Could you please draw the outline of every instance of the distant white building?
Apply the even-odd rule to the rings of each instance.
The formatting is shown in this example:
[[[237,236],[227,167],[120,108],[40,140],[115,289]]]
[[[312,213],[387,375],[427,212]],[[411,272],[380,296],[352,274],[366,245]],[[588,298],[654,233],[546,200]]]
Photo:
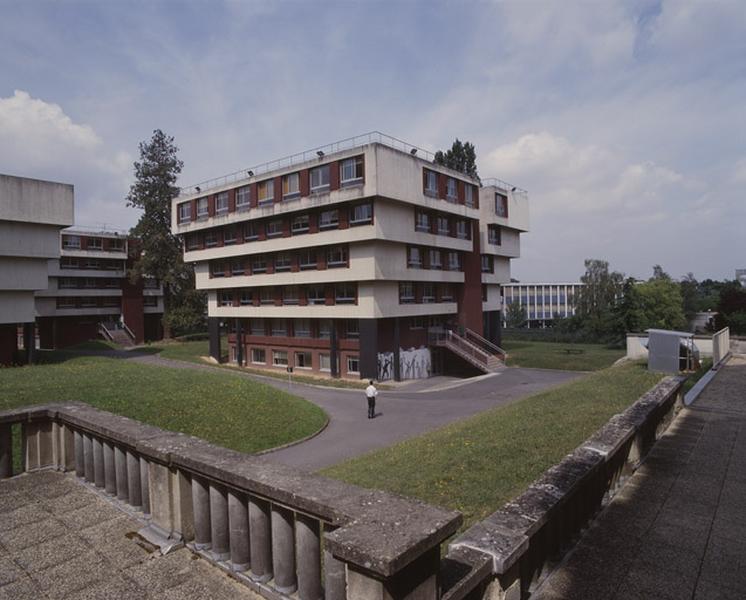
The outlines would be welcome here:
[[[738,280],[743,287],[746,287],[746,269],[736,269],[735,272],[736,279]]]
[[[558,317],[569,317],[575,315],[576,303],[580,289],[584,284],[577,282],[561,282],[555,283],[539,282],[537,283],[507,283],[501,285],[503,326],[507,326],[506,319],[508,307],[512,304],[516,303],[525,308],[528,327],[545,327],[551,324],[552,320]]]

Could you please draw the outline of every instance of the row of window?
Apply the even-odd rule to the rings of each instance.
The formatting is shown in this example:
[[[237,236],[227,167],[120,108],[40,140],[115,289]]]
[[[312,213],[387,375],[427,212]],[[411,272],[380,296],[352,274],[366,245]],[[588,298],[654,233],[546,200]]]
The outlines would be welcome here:
[[[347,244],[316,248],[308,248],[293,252],[288,251],[239,257],[230,260],[215,260],[210,262],[210,276],[214,278],[282,272],[318,269],[321,264],[327,268],[349,267],[349,257]]]
[[[330,339],[333,326],[332,319],[286,319],[276,318],[272,319],[262,318],[249,318],[245,324],[242,320],[242,333],[254,336],[292,337],[299,338]],[[359,339],[359,321],[355,319],[346,319],[336,330],[338,335],[346,339]],[[233,319],[229,324],[229,333],[237,333],[237,320]]]
[[[121,298],[117,297],[57,297],[56,301],[56,305],[58,309],[75,308],[120,307]]]
[[[415,211],[415,231],[420,232],[453,237],[460,239],[471,239],[471,229],[469,220],[456,218],[446,214],[435,211],[428,211],[417,209]]]
[[[82,248],[87,250],[98,251],[102,251],[121,252],[125,251],[125,240],[117,238],[106,238],[108,243],[104,244],[104,238],[73,235],[62,235],[62,248],[66,250],[78,250]]]
[[[288,368],[292,364],[296,369],[313,370],[313,351],[297,350],[291,352],[286,350],[271,349],[271,366]],[[249,360],[252,364],[266,366],[268,353],[266,349],[251,347],[249,351]],[[346,374],[359,375],[359,355],[346,355]],[[331,354],[327,352],[318,352],[318,371],[331,372]],[[235,346],[232,350],[232,361],[237,361]],[[339,356],[337,356],[337,371],[339,371]]]
[[[58,289],[107,289],[120,288],[120,280],[111,278],[82,278],[62,277],[58,279]]]
[[[452,203],[459,203],[471,207],[478,207],[478,189],[476,185],[470,184],[449,176],[435,172],[429,169],[423,169],[423,188],[424,194],[428,196],[445,200]],[[459,192],[460,186],[463,191],[463,197]]]
[[[446,251],[435,248],[427,248],[416,246],[407,246],[407,268],[442,270],[462,271],[462,263],[461,254],[457,251]]]
[[[399,303],[404,304],[450,302],[455,302],[455,295],[454,286],[449,283],[439,283],[425,282],[421,283],[409,282],[399,282]]]
[[[89,258],[68,257],[66,256],[60,258],[60,269],[77,269],[100,270],[124,270],[124,263],[120,260],[112,260]]]
[[[252,184],[235,189],[235,211],[247,211],[253,206],[270,205],[278,201],[288,201],[300,198],[304,190],[301,189],[301,171],[282,175],[280,193],[276,193],[274,177]],[[364,178],[364,156],[358,156],[338,162],[339,183],[341,187],[356,185],[362,183]],[[329,163],[312,168],[308,172],[310,194],[320,194],[330,191],[332,182],[331,177],[333,164]],[[186,223],[195,219],[200,220],[207,219],[210,215],[209,199],[204,197],[196,200],[196,214],[192,214],[191,202],[180,203],[177,208],[179,223]],[[214,215],[223,215],[231,212],[229,191],[223,191],[214,196]],[[252,197],[252,188],[255,195],[255,203]]]
[[[276,306],[357,304],[357,283],[343,282],[331,285],[317,284],[308,285],[268,286],[257,288],[246,288],[238,290],[227,290],[219,291],[217,297],[218,306],[224,307],[231,306],[254,306],[269,305]]]
[[[345,209],[334,208],[321,211],[298,214],[288,218],[274,218],[249,221],[239,225],[233,225],[190,234],[186,236],[186,249],[190,251],[214,247],[220,247],[279,237],[286,237],[354,226],[371,224],[373,220],[373,203],[367,202],[353,205]],[[344,218],[340,220],[340,210]]]

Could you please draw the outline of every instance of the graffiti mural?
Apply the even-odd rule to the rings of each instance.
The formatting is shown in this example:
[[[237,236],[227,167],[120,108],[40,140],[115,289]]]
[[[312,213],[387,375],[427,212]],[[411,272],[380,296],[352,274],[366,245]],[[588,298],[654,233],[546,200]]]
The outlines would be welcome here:
[[[384,352],[382,353],[378,353],[377,360],[378,381],[383,381],[392,379],[394,375],[393,370],[394,352]]]
[[[400,358],[399,363],[401,380],[412,379],[427,378],[431,376],[432,369],[431,356],[429,348],[423,346],[419,348],[400,349]],[[393,369],[394,357],[394,352],[378,353],[377,361],[378,371],[378,380],[381,381],[392,379],[394,375]]]

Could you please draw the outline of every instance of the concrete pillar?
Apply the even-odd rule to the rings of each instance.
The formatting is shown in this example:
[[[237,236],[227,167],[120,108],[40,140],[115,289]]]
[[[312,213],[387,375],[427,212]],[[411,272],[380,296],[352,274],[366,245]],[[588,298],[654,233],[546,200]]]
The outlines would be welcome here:
[[[211,541],[212,543],[211,554],[214,560],[219,561],[224,561],[230,559],[230,549],[228,505],[226,491],[220,487],[210,484],[209,488],[210,510]]]
[[[116,477],[115,464],[114,447],[112,443],[104,440],[103,445],[104,471],[105,475],[105,491],[111,495],[116,495],[117,490],[116,485]]]
[[[325,600],[346,600],[347,596],[346,585],[346,570],[345,563],[337,559],[325,548],[324,553]],[[332,527],[325,524],[324,529],[325,533],[333,531]]]
[[[378,577],[367,571],[360,570],[355,565],[347,564],[347,600],[421,600],[439,597],[439,584],[438,575],[440,564],[440,548],[436,546],[409,564],[392,576],[385,579]],[[484,596],[489,599],[494,596]],[[495,596],[500,598],[504,596]]]
[[[221,351],[220,328],[220,323],[219,318],[213,317],[208,317],[209,355],[219,363],[221,360]]]
[[[252,579],[262,582],[269,581],[272,577],[272,537],[270,523],[270,507],[269,502],[252,496],[249,501],[250,546],[251,572]]]
[[[138,457],[128,450],[126,456],[128,495],[129,504],[136,509],[140,509],[142,504],[142,500],[140,476],[140,466]]]
[[[244,359],[243,355],[244,347],[243,342],[242,319],[236,319],[236,350],[237,366],[244,366]]]
[[[12,448],[12,426],[9,424],[2,424],[0,427],[0,479],[11,477],[13,473]]]
[[[37,427],[38,459],[37,463],[39,468],[54,466],[54,451],[55,441],[53,433],[53,423],[49,421],[38,423]]]
[[[115,464],[115,472],[117,495],[118,499],[126,502],[129,498],[127,465],[126,462],[126,454],[124,450],[117,446],[114,447]]]
[[[358,319],[360,354],[359,352],[360,366],[360,374],[362,379],[378,379],[379,375],[378,370],[378,319]]]
[[[92,437],[88,434],[83,434],[83,447],[84,469],[86,482],[94,482],[93,448],[92,443]]]
[[[296,581],[294,524],[293,512],[280,506],[274,505],[271,512],[272,540],[272,560],[274,576],[274,586],[281,594],[292,594],[297,588]]]
[[[105,484],[105,474],[103,450],[103,446],[102,442],[99,438],[95,437],[92,440],[93,461],[94,471],[94,482],[96,487],[103,488]]]
[[[230,541],[230,557],[232,569],[237,572],[247,571],[250,565],[250,552],[249,529],[248,506],[245,498],[237,492],[230,490],[228,492],[228,498]]]
[[[202,550],[209,549],[211,545],[210,506],[210,500],[208,488],[208,484],[196,477],[192,477],[191,483],[192,491],[192,500],[194,520],[194,544],[196,550]]]
[[[52,424],[53,452],[53,465],[58,470],[62,470],[62,457],[61,434],[61,425],[54,420]]]
[[[296,545],[298,572],[298,595],[301,600],[320,600],[324,597],[321,585],[321,563],[320,524],[319,520],[299,513],[296,518]]]
[[[144,457],[140,457],[139,462],[141,488],[142,504],[142,511],[146,517],[150,515],[150,503],[149,480],[149,465],[147,461]]]
[[[84,477],[85,472],[84,467],[84,450],[83,435],[78,431],[74,431],[74,442],[75,464],[75,469],[77,477]]]

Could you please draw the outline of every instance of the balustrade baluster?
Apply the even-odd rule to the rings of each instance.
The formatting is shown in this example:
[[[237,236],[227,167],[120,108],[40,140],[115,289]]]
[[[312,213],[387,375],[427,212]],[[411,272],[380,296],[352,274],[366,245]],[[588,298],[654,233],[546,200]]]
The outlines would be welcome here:
[[[211,553],[214,560],[219,561],[225,561],[230,557],[228,508],[227,498],[225,490],[215,485],[210,484],[209,489],[210,511],[210,518],[212,545]]]
[[[128,450],[126,454],[127,480],[128,486],[128,503],[136,509],[140,509],[142,504],[140,469],[139,460],[137,456]]]
[[[98,437],[93,437],[92,440],[93,464],[94,474],[94,482],[96,487],[103,488],[105,485],[105,470],[102,441]]]
[[[109,494],[116,495],[116,475],[115,464],[114,447],[112,443],[104,440],[103,447],[104,468],[105,474],[105,491]]]
[[[297,513],[296,522],[296,534],[298,577],[298,593],[300,600],[320,600],[323,595],[321,584],[321,550],[320,535],[321,527],[318,519]]]
[[[84,463],[84,448],[83,435],[79,431],[75,430],[74,433],[74,442],[75,464],[75,469],[77,477],[84,477],[85,472]]]
[[[12,456],[12,424],[4,424],[0,426],[0,479],[7,478],[12,476],[13,463]]]
[[[229,522],[230,536],[230,556],[232,569],[237,572],[247,571],[250,565],[250,551],[249,528],[248,508],[246,500],[241,494],[229,489],[228,494]]]
[[[83,447],[84,469],[85,480],[89,482],[94,482],[94,477],[93,452],[92,439],[89,434],[83,434]]]
[[[249,503],[250,543],[251,571],[252,578],[261,582],[266,582],[272,578],[272,536],[270,522],[270,509],[269,502],[250,495]]]
[[[194,526],[195,536],[194,545],[196,550],[205,550],[211,547],[210,505],[210,498],[207,483],[196,477],[192,477],[191,483],[192,489],[192,497],[194,520]]]
[[[144,457],[140,457],[139,462],[142,502],[142,509],[145,516],[150,516],[150,496],[149,473],[149,465],[147,461]]]
[[[126,452],[121,448],[116,445],[114,449],[115,465],[115,472],[117,495],[118,500],[128,501],[129,494],[128,485],[128,477],[126,459]]]
[[[274,586],[280,592],[286,594],[293,593],[297,588],[295,562],[294,516],[292,511],[278,505],[273,505],[271,511],[272,543],[272,558],[274,577]]]

